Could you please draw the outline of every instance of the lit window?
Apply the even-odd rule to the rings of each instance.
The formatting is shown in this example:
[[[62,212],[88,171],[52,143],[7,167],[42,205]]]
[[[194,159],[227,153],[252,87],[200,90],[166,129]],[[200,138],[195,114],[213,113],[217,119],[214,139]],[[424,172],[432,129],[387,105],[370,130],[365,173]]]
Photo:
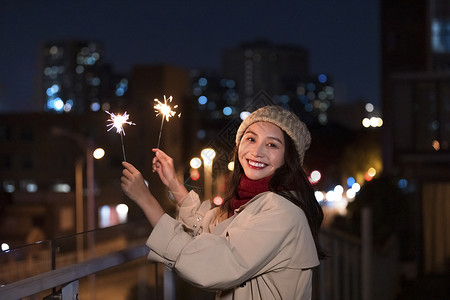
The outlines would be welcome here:
[[[25,192],[32,193],[37,192],[38,188],[37,184],[32,180],[22,180],[20,184],[22,190],[27,191]]]
[[[437,53],[450,53],[450,21],[444,20],[433,19],[431,26],[431,38],[432,50]]]
[[[4,191],[8,193],[12,193],[16,190],[15,189],[14,181],[10,180],[5,180],[3,183],[3,189],[6,190]]]
[[[71,186],[69,184],[65,183],[58,183],[53,186],[53,191],[57,193],[69,193],[71,190]]]
[[[128,206],[125,204],[120,204],[116,205],[105,205],[100,208],[99,213],[99,228],[103,228],[120,224],[125,223],[127,222],[128,214]]]

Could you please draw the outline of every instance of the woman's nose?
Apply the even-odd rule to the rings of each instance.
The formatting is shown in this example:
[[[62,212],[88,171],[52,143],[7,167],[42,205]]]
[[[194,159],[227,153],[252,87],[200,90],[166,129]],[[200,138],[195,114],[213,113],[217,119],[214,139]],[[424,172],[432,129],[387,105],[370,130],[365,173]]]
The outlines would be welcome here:
[[[257,157],[263,157],[264,155],[264,151],[263,144],[261,143],[254,143],[251,152],[252,156]]]

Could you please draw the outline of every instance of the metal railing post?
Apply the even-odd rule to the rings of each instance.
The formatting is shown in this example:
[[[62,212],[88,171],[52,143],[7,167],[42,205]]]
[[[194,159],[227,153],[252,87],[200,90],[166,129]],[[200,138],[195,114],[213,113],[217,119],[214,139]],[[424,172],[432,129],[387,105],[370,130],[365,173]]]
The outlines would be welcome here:
[[[79,284],[78,280],[74,281],[73,281],[67,284],[62,287],[61,300],[78,300],[78,292]]]

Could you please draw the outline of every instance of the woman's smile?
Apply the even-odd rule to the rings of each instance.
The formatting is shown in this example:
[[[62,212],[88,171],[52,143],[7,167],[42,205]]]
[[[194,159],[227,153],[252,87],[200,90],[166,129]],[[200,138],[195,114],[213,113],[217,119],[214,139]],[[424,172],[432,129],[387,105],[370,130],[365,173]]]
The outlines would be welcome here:
[[[266,164],[251,160],[247,160],[248,164],[252,167],[257,169],[261,169],[267,166]]]

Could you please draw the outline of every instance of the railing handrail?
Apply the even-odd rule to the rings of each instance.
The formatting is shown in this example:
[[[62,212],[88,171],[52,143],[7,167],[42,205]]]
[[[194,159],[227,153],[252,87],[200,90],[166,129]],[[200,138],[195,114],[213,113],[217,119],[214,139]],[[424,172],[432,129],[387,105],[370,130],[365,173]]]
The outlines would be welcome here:
[[[5,300],[15,300],[35,294],[45,290],[54,288],[60,286],[101,271],[148,255],[149,248],[145,245],[139,245],[122,250],[74,264],[63,267],[37,275],[0,287],[0,299]]]

